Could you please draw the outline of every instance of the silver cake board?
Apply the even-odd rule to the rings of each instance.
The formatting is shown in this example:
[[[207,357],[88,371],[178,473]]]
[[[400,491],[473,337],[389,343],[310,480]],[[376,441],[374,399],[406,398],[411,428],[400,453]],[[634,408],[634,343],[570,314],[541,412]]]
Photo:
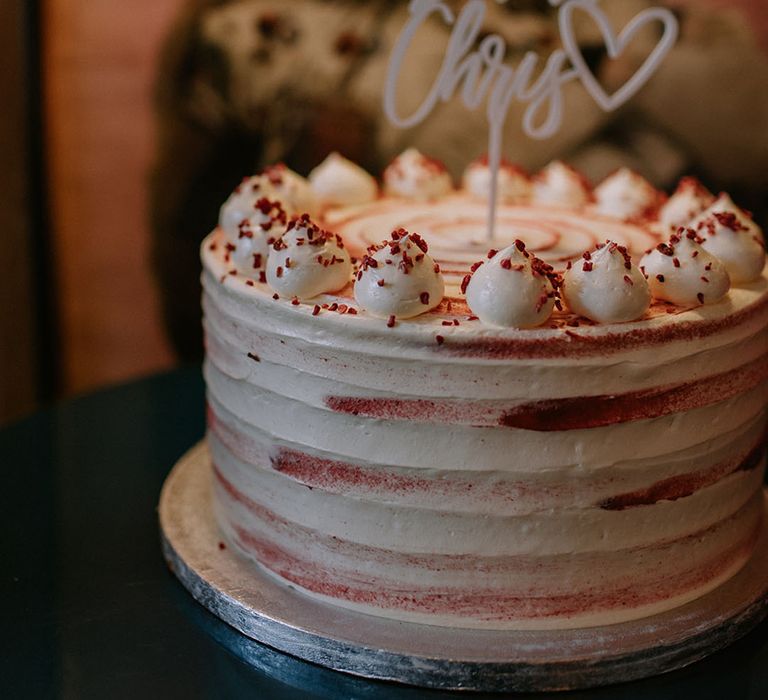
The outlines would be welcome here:
[[[643,678],[684,667],[722,648],[748,632],[768,615],[768,527],[763,528],[753,557],[736,576],[702,598],[668,612],[632,622],[578,630],[522,631],[460,630],[389,620],[318,602],[271,577],[221,543],[212,508],[212,472],[207,447],[202,441],[179,460],[163,486],[159,508],[163,552],[169,567],[199,603],[247,637],[304,660],[358,676],[431,688],[488,691],[532,691],[580,689]]]

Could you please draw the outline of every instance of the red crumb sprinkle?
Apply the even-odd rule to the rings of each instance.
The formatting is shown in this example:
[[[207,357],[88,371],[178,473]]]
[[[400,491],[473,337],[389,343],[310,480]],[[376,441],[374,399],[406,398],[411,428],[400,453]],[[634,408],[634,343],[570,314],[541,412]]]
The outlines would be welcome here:
[[[209,251],[215,251],[217,248],[217,244],[214,242],[213,242],[208,246]]]
[[[749,229],[739,221],[735,213],[731,212],[716,212],[712,214],[716,220],[724,227],[733,231],[745,231]]]
[[[382,288],[385,284],[385,282],[383,278],[377,281],[377,285]]]
[[[276,269],[276,277],[281,278],[283,275],[283,268],[280,266],[279,265]]]
[[[338,303],[334,302],[329,306],[331,307],[328,307],[330,311],[337,311],[337,310],[339,307]]]
[[[442,335],[436,335],[435,339],[438,345],[442,345],[444,343],[445,339]]]
[[[259,282],[263,284],[266,284],[266,272],[264,271],[260,271],[259,276]]]
[[[423,305],[428,305],[429,303],[430,296],[428,292],[425,291],[420,294],[420,300]]]
[[[253,280],[249,279],[247,280],[246,281],[246,285],[251,287],[255,285],[254,284]]]
[[[700,292],[698,293],[697,294],[697,298],[699,302],[699,303],[703,304],[704,302],[704,294]]]
[[[294,297],[291,302],[293,306],[298,306],[300,303],[299,299],[296,297]]]
[[[454,325],[452,321],[445,320],[441,322],[442,327],[443,326],[450,326]]]
[[[434,273],[438,274],[440,271],[440,267],[438,263],[434,263],[434,268],[433,266]]]
[[[634,284],[632,280],[628,275],[624,275],[623,279],[627,284],[632,285]]]
[[[678,268],[680,267],[680,263],[678,258],[676,257],[673,258],[673,263],[674,267]]]
[[[467,317],[467,321],[475,321],[479,320],[479,317],[475,315],[471,315]]]
[[[226,549],[226,545],[224,542],[220,541],[219,543],[218,541],[218,546],[219,550],[224,550]]]
[[[313,308],[312,313],[313,316],[317,316],[320,312],[320,310],[321,310],[319,305],[315,304]]]
[[[237,275],[237,271],[233,269],[234,270],[231,270],[227,273],[231,276],[235,276]]]
[[[498,251],[495,249],[490,249],[487,254],[487,258],[490,259],[491,259],[496,255]]]
[[[343,304],[339,304],[338,308],[338,312],[343,315],[344,314],[348,311],[348,305],[341,303]]]
[[[510,270],[511,268],[511,259],[509,258],[505,258],[500,261],[500,265],[503,269]]]
[[[256,362],[260,362],[260,357],[257,355],[253,353],[249,352],[248,354],[247,352],[247,357]]]
[[[396,319],[395,315],[390,315],[387,321],[387,327],[391,328],[394,327]]]
[[[465,275],[462,281],[460,288],[462,294],[466,294],[467,287],[471,279],[471,275],[467,274],[469,275]]]
[[[274,300],[278,300],[279,299],[279,295],[276,293],[274,293],[272,297]]]
[[[709,281],[709,279],[705,276],[701,276],[701,278],[700,278],[703,282],[708,283]]]
[[[664,275],[662,274],[658,274],[657,273],[656,278],[660,283],[664,283],[665,279]]]
[[[353,308],[354,307],[349,307],[347,311],[348,314],[351,315],[355,315],[358,313],[357,309]]]
[[[712,263],[710,262],[705,265],[705,271],[710,271],[712,267]]]
[[[698,256],[699,252],[698,250],[694,250],[691,255],[692,258],[696,258]]]
[[[583,264],[583,268],[582,266],[583,271],[588,272],[593,270],[593,263],[589,261],[585,261]]]

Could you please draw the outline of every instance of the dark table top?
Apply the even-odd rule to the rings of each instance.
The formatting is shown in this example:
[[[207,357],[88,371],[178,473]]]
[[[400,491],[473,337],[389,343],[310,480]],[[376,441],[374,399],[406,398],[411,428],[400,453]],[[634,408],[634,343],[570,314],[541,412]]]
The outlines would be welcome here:
[[[318,698],[425,699],[457,696],[362,680],[314,666],[249,641],[195,603],[166,568],[160,552],[156,506],[163,479],[181,454],[202,437],[204,426],[203,384],[198,369],[185,369],[70,401],[0,431],[0,461],[4,483],[0,491],[0,598],[2,605],[0,636],[0,698],[15,698]],[[728,649],[686,669],[648,680],[593,691],[555,695],[566,699],[768,699],[768,624],[764,624]],[[256,667],[239,660],[247,647]]]

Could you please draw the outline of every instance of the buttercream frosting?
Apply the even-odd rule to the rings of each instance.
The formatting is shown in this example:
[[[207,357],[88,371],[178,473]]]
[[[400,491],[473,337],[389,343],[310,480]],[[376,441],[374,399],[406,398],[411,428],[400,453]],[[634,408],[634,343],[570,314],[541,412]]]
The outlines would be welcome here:
[[[647,278],[652,295],[656,298],[684,306],[692,306],[715,303],[721,300],[730,289],[730,279],[726,268],[722,261],[708,252],[700,245],[701,240],[692,229],[681,229],[668,242],[660,244],[642,258],[640,266]]]
[[[363,258],[355,279],[354,292],[355,298],[359,305],[372,315],[389,319],[405,319],[420,315],[438,306],[443,299],[445,287],[439,266],[429,255],[427,243],[417,234],[400,229],[393,232],[389,240],[372,249]]]
[[[553,161],[542,170],[533,178],[532,191],[532,199],[534,203],[577,209],[587,204],[591,199],[590,187],[584,176],[572,167],[560,161]]]
[[[496,326],[522,328],[530,328],[541,325],[550,317],[555,303],[555,292],[551,280],[552,268],[528,253],[521,240],[499,252],[491,251],[488,258],[480,263],[463,285],[468,306],[481,321]]]
[[[367,203],[376,199],[378,192],[378,186],[375,179],[361,167],[334,151],[319,165],[309,173],[309,180],[316,197],[321,204],[328,206],[349,206]]]
[[[713,202],[714,196],[698,179],[689,176],[681,179],[675,191],[659,209],[658,220],[665,231],[675,231],[681,226],[685,226]]]
[[[260,278],[263,273],[272,243],[283,234],[286,224],[286,216],[279,202],[274,202],[262,197],[254,203],[253,210],[247,218],[242,219],[235,229],[231,224],[231,219],[220,225],[226,237],[226,244],[231,262],[238,272],[254,279]],[[230,217],[222,216],[222,220]]]
[[[435,199],[449,193],[452,189],[452,183],[450,175],[444,165],[440,162],[424,155],[414,148],[409,148],[393,160],[383,173],[384,188],[387,194],[408,199],[421,200]]]
[[[619,169],[604,179],[593,191],[595,202],[595,211],[603,215],[623,219],[634,219],[650,215],[660,202],[661,195],[647,180],[631,169],[624,167]]]
[[[626,248],[610,241],[606,242],[593,252],[586,252],[581,260],[576,261],[564,274],[561,295],[570,310],[591,320],[602,323],[620,323],[634,320],[643,316],[648,309],[651,301],[651,296],[648,284],[642,273],[632,262]]]
[[[236,230],[242,220],[247,218],[253,212],[256,202],[263,198],[278,201],[289,216],[305,213],[314,214],[317,206],[314,194],[307,180],[283,164],[276,164],[264,168],[260,173],[243,179],[222,206],[220,212],[219,222],[224,230]]]
[[[305,299],[341,289],[349,282],[352,269],[350,257],[338,235],[322,230],[306,214],[291,221],[285,234],[273,243],[267,262],[266,278],[269,285],[277,294],[290,298]]]
[[[531,193],[531,181],[529,176],[523,169],[508,162],[504,161],[500,164],[497,180],[497,191],[500,202],[521,203],[529,200]],[[488,158],[484,156],[472,162],[465,170],[462,177],[462,185],[465,191],[477,198],[487,201],[491,188],[491,173],[488,163]]]
[[[706,210],[693,220],[692,224],[703,239],[702,247],[722,261],[727,269],[733,284],[749,283],[760,277],[766,260],[764,236],[761,230],[748,214],[738,207],[726,193],[722,193]]]

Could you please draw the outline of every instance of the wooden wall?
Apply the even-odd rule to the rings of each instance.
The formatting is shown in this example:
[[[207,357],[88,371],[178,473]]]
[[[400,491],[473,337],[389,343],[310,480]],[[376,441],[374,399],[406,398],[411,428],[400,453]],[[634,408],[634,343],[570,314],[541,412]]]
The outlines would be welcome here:
[[[163,38],[184,0],[45,0],[43,21],[44,33],[45,106],[58,315],[60,320],[62,389],[65,394],[80,392],[169,367],[174,362],[161,329],[155,292],[150,273],[146,205],[146,182],[154,144],[151,96],[158,51]]]
[[[31,137],[28,115],[31,99],[28,77],[30,69],[26,42],[29,36],[29,17],[24,6],[25,0],[3,0],[0,4],[0,94],[4,97],[0,111],[0,250],[0,424],[31,411],[35,406],[39,391],[39,374],[37,365],[38,337],[36,324],[38,299],[35,286],[32,242],[34,226],[31,215],[32,194],[31,189],[30,145]]]

